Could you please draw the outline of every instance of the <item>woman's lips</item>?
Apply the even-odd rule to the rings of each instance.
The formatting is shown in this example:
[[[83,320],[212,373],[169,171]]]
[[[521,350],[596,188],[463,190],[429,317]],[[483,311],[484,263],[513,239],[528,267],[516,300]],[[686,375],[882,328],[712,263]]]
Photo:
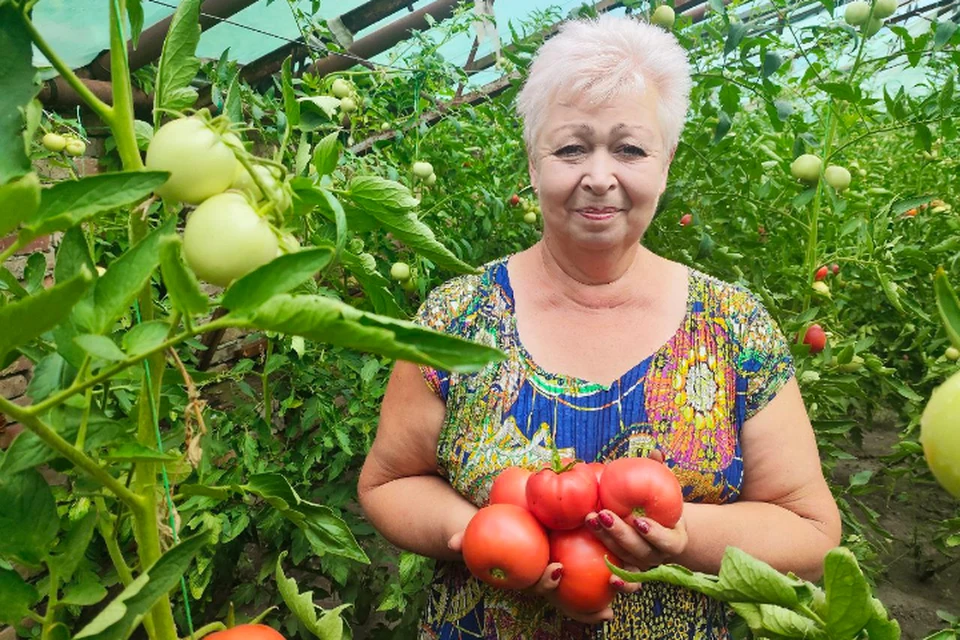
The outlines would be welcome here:
[[[605,220],[613,217],[620,209],[612,207],[607,207],[599,208],[589,207],[585,208],[577,209],[576,212],[587,219],[594,220]]]

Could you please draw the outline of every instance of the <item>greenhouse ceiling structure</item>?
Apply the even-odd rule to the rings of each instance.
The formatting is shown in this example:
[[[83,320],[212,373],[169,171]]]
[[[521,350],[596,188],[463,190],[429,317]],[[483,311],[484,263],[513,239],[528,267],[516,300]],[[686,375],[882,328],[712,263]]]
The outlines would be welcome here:
[[[202,58],[218,60],[224,55],[241,66],[241,78],[253,86],[267,86],[286,58],[291,56],[297,73],[308,71],[322,75],[360,65],[386,64],[397,47],[410,37],[412,31],[424,31],[462,11],[488,16],[475,22],[473,32],[446,42],[439,52],[444,58],[463,67],[470,74],[464,99],[490,95],[506,84],[495,64],[501,47],[510,47],[511,27],[528,16],[549,10],[562,16],[586,10],[621,13],[650,11],[648,2],[603,0],[589,4],[578,0],[419,0],[205,0],[200,7],[202,34],[196,54]],[[107,0],[40,0],[34,11],[35,24],[64,60],[98,96],[110,100]],[[675,4],[676,14],[697,23],[726,1],[728,10],[752,30],[782,29],[788,21],[795,29],[841,19],[842,4],[830,15],[831,0],[803,0],[772,3],[768,1],[682,0]],[[137,70],[156,61],[178,0],[141,0],[144,26],[137,48],[130,47],[131,70]],[[886,22],[924,30],[928,20],[956,22],[960,16],[959,0],[912,0],[901,3],[896,14]],[[45,82],[39,98],[49,108],[68,112],[80,104],[78,96],[55,72],[39,51],[35,51],[35,61]],[[886,29],[869,44],[880,51],[894,36]],[[895,75],[892,79],[910,88],[909,72]],[[141,93],[137,98],[139,107],[149,109],[150,97]]]

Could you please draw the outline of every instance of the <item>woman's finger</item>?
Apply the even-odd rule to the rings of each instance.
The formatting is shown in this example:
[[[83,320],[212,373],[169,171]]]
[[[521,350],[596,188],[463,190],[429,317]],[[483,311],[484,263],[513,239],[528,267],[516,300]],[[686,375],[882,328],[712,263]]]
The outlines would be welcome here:
[[[562,573],[563,567],[561,563],[555,562],[547,565],[540,579],[534,586],[529,588],[528,591],[539,596],[544,597],[553,592],[556,588],[562,578]]]
[[[626,522],[609,510],[601,510],[594,518],[592,513],[587,518],[587,526],[612,552],[624,562],[643,568],[648,568],[663,561],[663,554],[649,541],[643,536],[635,526]],[[629,520],[635,520],[630,515]]]
[[[614,588],[620,592],[628,594],[634,593],[642,588],[642,584],[638,582],[625,582],[622,578],[612,573],[610,581]],[[624,565],[623,570],[630,572],[638,572],[639,568],[628,565]]]

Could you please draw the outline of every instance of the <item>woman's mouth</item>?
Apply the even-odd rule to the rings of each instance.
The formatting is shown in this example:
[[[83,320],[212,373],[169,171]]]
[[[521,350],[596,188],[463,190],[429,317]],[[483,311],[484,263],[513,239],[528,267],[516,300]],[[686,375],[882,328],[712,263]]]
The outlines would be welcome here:
[[[576,209],[576,212],[585,218],[591,220],[605,220],[613,217],[620,209],[613,207],[588,207],[586,208]]]

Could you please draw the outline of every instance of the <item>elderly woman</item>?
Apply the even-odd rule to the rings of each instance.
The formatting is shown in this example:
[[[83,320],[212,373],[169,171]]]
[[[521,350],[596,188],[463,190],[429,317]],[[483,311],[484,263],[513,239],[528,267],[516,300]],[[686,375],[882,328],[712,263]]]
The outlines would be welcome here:
[[[584,524],[628,566],[644,569],[668,562],[716,574],[726,546],[736,546],[780,569],[816,580],[826,551],[840,543],[839,512],[822,474],[814,435],[798,388],[786,340],[758,298],[749,291],[652,253],[639,242],[652,221],[683,126],[691,84],[685,53],[670,33],[633,19],[604,16],[596,20],[570,22],[540,49],[518,101],[529,161],[529,174],[543,213],[543,238],[529,249],[485,265],[480,274],[455,278],[432,292],[417,316],[428,327],[499,347],[509,357],[474,374],[459,375],[398,361],[387,388],[377,435],[358,483],[361,504],[373,525],[395,545],[439,560],[421,627],[420,638],[727,638],[726,607],[713,599],[664,583],[645,583],[641,589],[611,578],[619,593],[610,608],[586,615],[548,606],[564,574],[559,563],[549,565],[538,586],[523,592],[494,590],[470,576],[460,554],[461,534],[477,509],[484,505],[496,472],[512,464],[536,469],[551,458],[551,440],[562,454],[591,462],[652,454],[666,463],[684,487],[683,519],[671,530],[645,518],[622,520],[607,510],[589,514]]]

